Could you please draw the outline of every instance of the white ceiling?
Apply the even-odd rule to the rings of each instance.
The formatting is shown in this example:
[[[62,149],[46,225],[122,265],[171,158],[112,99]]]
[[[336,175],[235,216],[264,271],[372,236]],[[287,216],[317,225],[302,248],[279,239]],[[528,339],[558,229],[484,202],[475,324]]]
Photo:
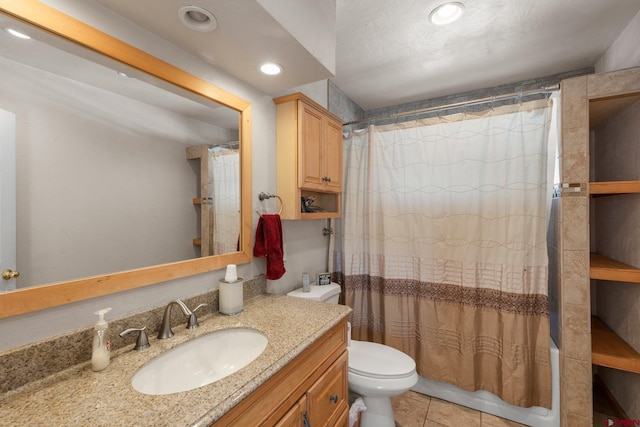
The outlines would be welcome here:
[[[290,28],[264,9],[265,0],[96,0],[106,7],[271,95],[294,86],[328,78],[365,110],[420,100],[593,66],[640,9],[640,0],[457,0],[465,4],[465,12],[460,20],[448,26],[441,27],[430,24],[427,18],[430,10],[445,0],[323,0],[323,4],[336,2],[335,25],[335,70],[306,49],[301,37],[294,37]],[[184,27],[177,18],[177,9],[185,3],[203,7],[214,13],[220,24],[213,33],[199,33]],[[284,66],[285,72],[277,78],[261,76],[257,71],[258,64],[266,60],[275,60]],[[323,22],[331,17],[316,15],[308,18]]]

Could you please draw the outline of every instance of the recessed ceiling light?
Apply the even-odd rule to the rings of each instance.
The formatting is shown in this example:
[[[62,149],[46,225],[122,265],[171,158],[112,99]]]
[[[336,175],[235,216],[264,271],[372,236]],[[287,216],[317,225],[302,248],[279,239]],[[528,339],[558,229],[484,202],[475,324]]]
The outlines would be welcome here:
[[[277,75],[281,73],[282,72],[282,68],[283,67],[278,64],[274,63],[265,63],[260,66],[260,71],[265,74],[270,75]]]
[[[185,6],[180,8],[178,14],[180,19],[184,25],[191,29],[202,32],[207,32],[214,31],[217,27],[217,21],[214,15],[209,11],[203,8],[195,6]]]
[[[433,24],[438,25],[445,25],[453,22],[460,18],[463,12],[464,8],[464,4],[457,2],[452,2],[443,4],[433,9],[429,15],[429,18]]]
[[[26,39],[30,39],[31,37],[25,34],[15,30],[8,28],[5,30],[12,35],[19,38]]]

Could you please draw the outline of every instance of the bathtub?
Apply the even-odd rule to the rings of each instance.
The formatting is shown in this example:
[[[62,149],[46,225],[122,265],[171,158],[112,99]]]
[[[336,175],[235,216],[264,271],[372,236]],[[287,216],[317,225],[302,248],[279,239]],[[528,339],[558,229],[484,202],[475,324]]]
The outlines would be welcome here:
[[[541,427],[560,427],[560,421],[559,354],[558,348],[551,338],[551,351],[552,391],[552,410],[540,407],[523,408],[506,403],[492,393],[484,391],[469,392],[448,384],[420,377],[417,384],[412,389],[413,391],[461,405],[473,409],[530,426]]]

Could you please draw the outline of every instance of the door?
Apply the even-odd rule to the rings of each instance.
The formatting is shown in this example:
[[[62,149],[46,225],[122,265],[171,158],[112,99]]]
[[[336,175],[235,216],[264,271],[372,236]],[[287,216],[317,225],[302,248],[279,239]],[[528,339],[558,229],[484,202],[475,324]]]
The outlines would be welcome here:
[[[3,273],[0,283],[0,292],[16,288],[16,278],[5,278],[4,271],[16,272],[16,187],[15,174],[16,170],[15,163],[15,114],[0,109],[0,269]]]
[[[323,115],[315,109],[301,102],[298,103],[301,109],[300,121],[301,119],[301,134],[299,140],[299,154],[300,152],[299,167],[302,169],[299,174],[299,187],[303,189],[314,190],[322,190],[325,185],[325,177],[321,162],[324,148],[323,137]]]

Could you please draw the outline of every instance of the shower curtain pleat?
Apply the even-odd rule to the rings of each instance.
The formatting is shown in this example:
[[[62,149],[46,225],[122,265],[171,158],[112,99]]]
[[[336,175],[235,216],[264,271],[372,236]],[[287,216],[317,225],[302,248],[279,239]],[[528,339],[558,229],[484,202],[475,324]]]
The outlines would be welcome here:
[[[351,320],[353,338],[385,343],[403,351],[415,358],[419,375],[470,390],[488,390],[513,405],[551,407],[551,380],[547,286],[548,264],[546,248],[547,202],[552,190],[547,175],[547,148],[551,101],[543,100],[477,112],[369,128],[349,135],[345,142],[345,182],[342,220],[336,221],[336,237],[332,242],[332,277],[344,287],[344,301],[354,309]]]

